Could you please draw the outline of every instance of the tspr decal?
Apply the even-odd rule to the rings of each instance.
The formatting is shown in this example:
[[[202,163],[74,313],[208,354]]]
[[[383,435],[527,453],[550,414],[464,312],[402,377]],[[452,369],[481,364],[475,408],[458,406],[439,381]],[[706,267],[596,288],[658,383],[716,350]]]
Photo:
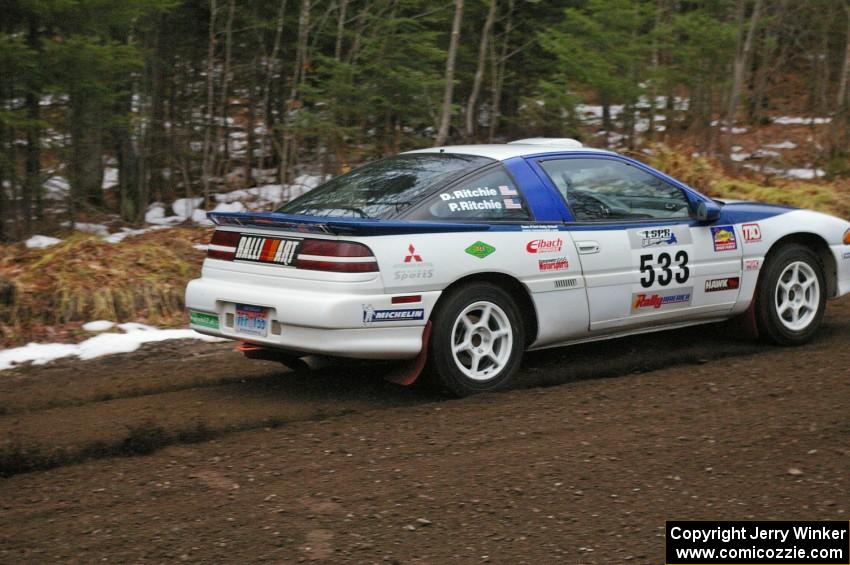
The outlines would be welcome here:
[[[629,238],[632,249],[640,249],[691,244],[692,240],[690,230],[687,226],[669,226],[663,227],[646,228],[635,230],[629,230]]]

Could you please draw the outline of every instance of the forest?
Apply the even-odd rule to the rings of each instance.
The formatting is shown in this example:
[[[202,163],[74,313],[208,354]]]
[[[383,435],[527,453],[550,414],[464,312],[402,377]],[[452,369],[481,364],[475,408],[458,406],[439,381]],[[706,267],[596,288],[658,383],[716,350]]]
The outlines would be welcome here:
[[[20,241],[35,233],[68,228],[92,218],[112,217],[129,225],[141,225],[151,204],[198,198],[210,210],[217,194],[240,188],[291,183],[301,174],[334,175],[366,161],[408,149],[454,143],[499,142],[534,136],[576,137],[593,146],[650,153],[669,146],[716,160],[724,167],[742,168],[739,136],[784,122],[806,128],[797,143],[803,160],[829,181],[850,175],[850,0],[233,0],[0,0],[0,241]]]

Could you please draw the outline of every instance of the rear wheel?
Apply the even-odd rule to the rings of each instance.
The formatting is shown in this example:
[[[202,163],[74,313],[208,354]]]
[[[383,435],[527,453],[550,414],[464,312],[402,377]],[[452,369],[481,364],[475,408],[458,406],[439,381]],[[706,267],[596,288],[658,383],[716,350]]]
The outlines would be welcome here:
[[[826,288],[822,265],[816,254],[806,247],[794,244],[782,247],[768,260],[759,289],[757,311],[757,317],[760,333],[772,342],[782,345],[799,345],[809,341],[821,325],[826,301]]]
[[[521,315],[515,303],[508,293],[499,287],[485,283],[472,283],[451,291],[443,300],[434,318],[433,332],[430,343],[429,360],[431,372],[441,386],[456,395],[461,396],[509,388],[519,367],[524,347],[525,338]]]

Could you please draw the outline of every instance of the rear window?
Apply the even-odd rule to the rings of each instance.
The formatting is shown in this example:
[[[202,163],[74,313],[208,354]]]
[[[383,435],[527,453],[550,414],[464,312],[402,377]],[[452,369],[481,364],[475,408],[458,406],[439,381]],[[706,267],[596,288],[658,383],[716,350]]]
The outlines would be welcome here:
[[[456,154],[421,153],[394,156],[369,163],[350,172],[337,177],[282,206],[277,211],[281,213],[312,216],[385,219],[394,217],[420,202],[422,198],[439,187],[494,161],[488,158]]]
[[[432,196],[420,207],[410,214],[409,218],[417,220],[498,221],[522,221],[530,219],[527,205],[519,189],[503,166],[499,165],[491,169],[464,179],[452,186],[440,191]]]

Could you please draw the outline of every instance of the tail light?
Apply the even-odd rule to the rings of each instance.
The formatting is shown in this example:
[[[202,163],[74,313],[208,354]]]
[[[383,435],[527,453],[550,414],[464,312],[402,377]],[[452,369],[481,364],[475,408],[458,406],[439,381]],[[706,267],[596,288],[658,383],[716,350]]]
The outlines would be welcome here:
[[[379,271],[376,259],[368,247],[361,243],[330,240],[305,239],[300,246],[296,263],[296,268],[325,271],[354,273],[371,272]]]
[[[241,235],[239,232],[230,231],[216,230],[213,235],[208,248],[207,257],[215,259],[228,260],[233,260],[235,255],[237,245]]]
[[[276,255],[257,252],[250,260],[257,262],[273,264],[282,264],[300,269],[350,273],[375,272],[379,270],[376,259],[370,249],[362,243],[331,240],[312,239],[286,240],[298,244],[297,254],[292,262],[277,261]],[[208,258],[232,261],[236,259],[236,252],[242,236],[241,232],[216,230],[209,245],[207,254]],[[255,250],[269,246],[263,245],[262,236],[249,236],[258,242],[254,244]],[[281,238],[268,238],[268,241],[276,243]]]

